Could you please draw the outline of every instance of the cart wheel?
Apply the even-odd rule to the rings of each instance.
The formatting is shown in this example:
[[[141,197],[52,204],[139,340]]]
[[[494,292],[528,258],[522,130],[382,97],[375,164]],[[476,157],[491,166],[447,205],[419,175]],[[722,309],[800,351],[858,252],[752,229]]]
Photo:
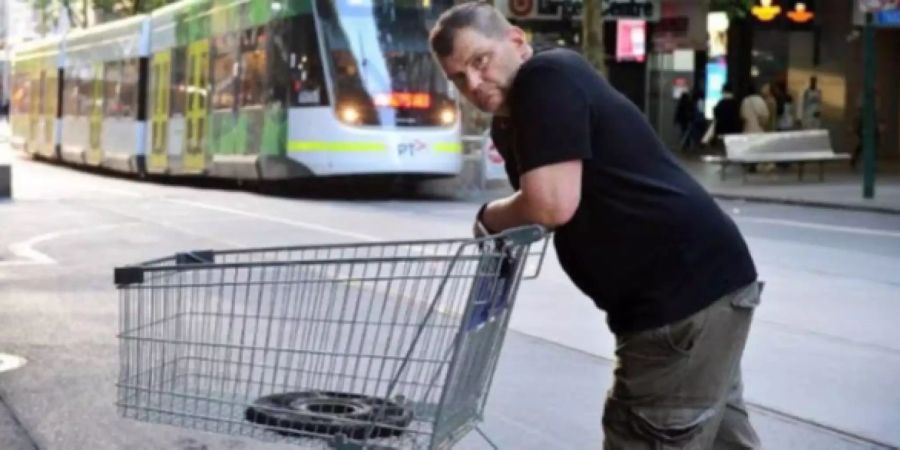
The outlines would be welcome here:
[[[245,417],[248,421],[270,427],[277,427],[274,431],[289,435],[302,434],[333,435],[342,434],[352,439],[382,438],[400,435],[412,420],[412,411],[408,408],[387,400],[362,395],[323,391],[306,391],[270,395],[258,398],[246,411]]]

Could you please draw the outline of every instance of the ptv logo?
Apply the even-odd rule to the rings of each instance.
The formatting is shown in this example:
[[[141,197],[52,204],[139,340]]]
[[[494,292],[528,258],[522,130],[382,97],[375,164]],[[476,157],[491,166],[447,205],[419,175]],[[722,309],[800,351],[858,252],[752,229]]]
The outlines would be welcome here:
[[[427,143],[417,139],[412,141],[399,143],[397,147],[398,155],[402,157],[405,156],[414,156],[419,153],[427,149]]]

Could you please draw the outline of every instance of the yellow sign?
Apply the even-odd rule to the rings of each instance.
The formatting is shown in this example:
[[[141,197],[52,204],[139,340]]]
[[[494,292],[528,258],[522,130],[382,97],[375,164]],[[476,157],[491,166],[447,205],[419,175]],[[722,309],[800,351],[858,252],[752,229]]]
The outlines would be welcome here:
[[[777,5],[772,5],[772,0],[760,0],[760,5],[752,7],[752,14],[760,20],[766,22],[771,21],[781,13],[781,7]]]
[[[807,10],[806,4],[802,2],[795,3],[795,9],[787,13],[787,17],[792,21],[796,23],[804,23],[808,22],[813,19],[814,13]]]

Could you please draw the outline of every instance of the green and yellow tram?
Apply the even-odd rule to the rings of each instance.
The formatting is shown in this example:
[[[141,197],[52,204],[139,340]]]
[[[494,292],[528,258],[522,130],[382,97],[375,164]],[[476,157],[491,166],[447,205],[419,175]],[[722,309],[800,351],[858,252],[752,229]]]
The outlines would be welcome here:
[[[419,177],[458,175],[462,165],[459,114],[454,92],[427,49],[428,29],[452,0],[266,0],[184,0],[143,15],[72,33],[53,44],[49,41],[16,52],[15,88],[25,89],[31,103],[36,83],[51,84],[61,76],[62,102],[28,106],[26,115],[14,102],[15,130],[25,130],[45,116],[39,113],[53,107],[62,120],[55,147],[61,158],[70,162],[162,176],[195,175],[242,179],[282,179],[311,176],[409,175]],[[33,135],[15,131],[22,141],[32,143]],[[61,70],[51,74],[53,56]],[[54,148],[41,140],[33,148]]]

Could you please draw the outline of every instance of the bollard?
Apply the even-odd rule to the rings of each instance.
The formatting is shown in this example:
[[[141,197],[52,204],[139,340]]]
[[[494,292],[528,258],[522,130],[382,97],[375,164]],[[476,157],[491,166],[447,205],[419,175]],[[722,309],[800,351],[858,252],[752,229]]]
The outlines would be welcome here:
[[[11,167],[8,163],[0,162],[0,199],[6,198],[10,198],[12,195],[11,180],[12,182]]]
[[[10,153],[8,142],[0,132],[0,199],[9,198],[12,196],[12,173]]]

